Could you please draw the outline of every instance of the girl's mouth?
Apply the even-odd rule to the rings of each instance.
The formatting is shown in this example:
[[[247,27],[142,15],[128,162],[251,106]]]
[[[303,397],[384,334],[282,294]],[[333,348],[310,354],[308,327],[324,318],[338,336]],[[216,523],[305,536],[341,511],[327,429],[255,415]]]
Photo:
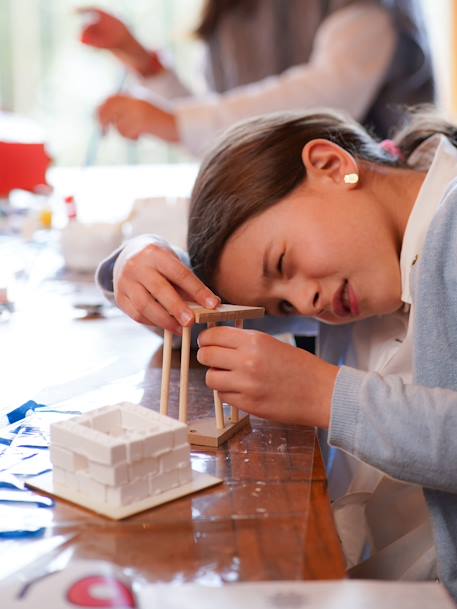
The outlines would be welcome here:
[[[344,279],[341,285],[337,290],[334,295],[332,304],[333,312],[336,316],[342,317],[346,317],[350,316],[355,317],[359,315],[359,309],[357,297],[348,280]]]

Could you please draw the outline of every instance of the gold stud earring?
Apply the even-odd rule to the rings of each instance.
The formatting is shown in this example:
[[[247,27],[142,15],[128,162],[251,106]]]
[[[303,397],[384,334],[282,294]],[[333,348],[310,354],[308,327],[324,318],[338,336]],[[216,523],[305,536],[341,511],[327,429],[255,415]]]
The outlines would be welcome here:
[[[358,183],[359,179],[359,175],[356,173],[349,173],[344,175],[344,183],[347,184],[351,184],[353,185]]]

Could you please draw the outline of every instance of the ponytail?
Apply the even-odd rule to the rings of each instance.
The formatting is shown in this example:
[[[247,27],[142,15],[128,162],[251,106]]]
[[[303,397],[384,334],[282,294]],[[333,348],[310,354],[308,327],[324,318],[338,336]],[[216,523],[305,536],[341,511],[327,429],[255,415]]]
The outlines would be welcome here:
[[[409,158],[421,144],[434,135],[443,134],[457,148],[457,127],[444,119],[433,107],[427,106],[422,106],[411,110],[409,122],[394,135],[393,140],[400,151],[403,159],[407,163]]]

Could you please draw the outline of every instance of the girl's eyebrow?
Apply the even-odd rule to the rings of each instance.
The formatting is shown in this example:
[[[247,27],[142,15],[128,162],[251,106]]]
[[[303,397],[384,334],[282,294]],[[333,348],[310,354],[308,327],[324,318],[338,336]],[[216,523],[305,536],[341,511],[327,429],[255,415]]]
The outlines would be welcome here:
[[[271,274],[269,268],[269,257],[272,246],[272,245],[271,241],[267,246],[264,253],[262,267],[262,277],[265,278],[270,278]]]

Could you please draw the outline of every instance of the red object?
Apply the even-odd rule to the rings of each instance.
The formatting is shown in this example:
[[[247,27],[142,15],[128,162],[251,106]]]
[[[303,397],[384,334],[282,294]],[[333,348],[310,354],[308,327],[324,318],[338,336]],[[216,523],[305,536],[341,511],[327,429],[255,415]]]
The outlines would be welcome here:
[[[67,212],[67,216],[70,221],[73,221],[77,219],[77,213],[76,204],[73,196],[66,196],[65,199],[66,208]]]
[[[12,190],[21,189],[33,192],[41,185],[47,185],[46,178],[46,172],[49,166],[51,159],[46,150],[46,141],[44,132],[37,123],[26,117],[0,111],[0,197],[7,197]]]
[[[73,605],[78,607],[111,608],[125,609],[130,608],[134,609],[137,605],[133,594],[130,588],[122,582],[112,577],[100,576],[89,576],[74,583],[67,593],[67,600]]]
[[[32,192],[40,185],[46,184],[46,172],[50,164],[51,160],[46,151],[44,143],[31,143],[9,142],[0,141],[0,197],[7,197],[12,189],[21,189]]]

